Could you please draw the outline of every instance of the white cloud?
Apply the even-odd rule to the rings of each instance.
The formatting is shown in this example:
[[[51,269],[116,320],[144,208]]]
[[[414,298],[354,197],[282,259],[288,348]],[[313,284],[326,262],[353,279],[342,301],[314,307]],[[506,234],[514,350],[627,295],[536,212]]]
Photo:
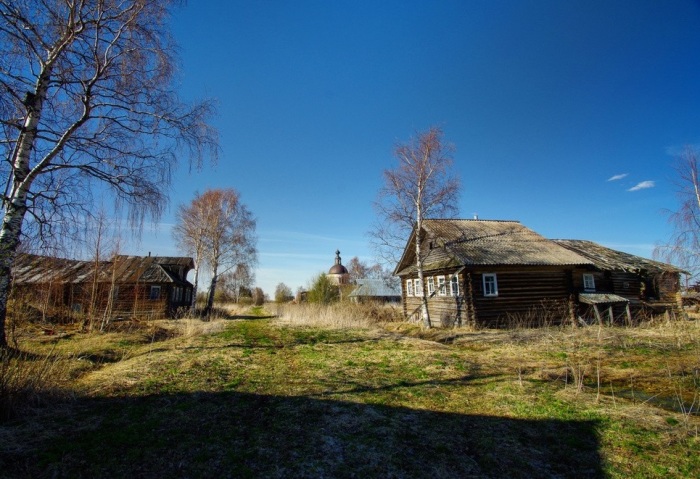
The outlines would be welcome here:
[[[623,174],[617,174],[611,177],[607,180],[608,182],[612,181],[616,181],[624,178],[628,176],[627,172]]]
[[[646,180],[648,181],[643,181],[639,183],[633,187],[627,190],[631,192],[655,187],[655,183],[654,181]]]

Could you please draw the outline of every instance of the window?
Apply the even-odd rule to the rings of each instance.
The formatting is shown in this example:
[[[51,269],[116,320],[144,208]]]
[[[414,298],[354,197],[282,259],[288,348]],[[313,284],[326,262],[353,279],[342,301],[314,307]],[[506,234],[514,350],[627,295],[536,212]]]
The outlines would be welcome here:
[[[161,286],[151,286],[150,289],[149,299],[152,300],[156,300],[160,299],[161,290]]]
[[[492,273],[490,274],[483,274],[482,279],[483,277],[483,289],[485,297],[493,297],[498,296],[497,275]]]
[[[191,301],[191,295],[192,291],[190,288],[186,288],[185,291],[185,302],[189,304]]]
[[[173,302],[181,302],[182,300],[182,293],[183,291],[181,287],[174,287],[173,292]]]
[[[412,296],[414,295],[413,288],[413,280],[410,279],[406,281],[406,295],[408,296]]]
[[[423,296],[423,288],[420,279],[415,279],[414,281],[414,285],[415,295],[418,296]]]
[[[583,274],[583,281],[584,289],[588,291],[595,291],[595,284],[594,275],[592,274]]]
[[[435,284],[434,277],[429,277],[428,280],[428,292],[429,296],[433,296],[433,295],[435,291]]]
[[[445,281],[445,276],[438,276],[437,278],[438,294],[440,296],[446,296],[447,294],[446,286]]]
[[[457,297],[455,296],[459,296],[459,279],[457,274],[453,274],[450,279],[451,285],[451,295]]]

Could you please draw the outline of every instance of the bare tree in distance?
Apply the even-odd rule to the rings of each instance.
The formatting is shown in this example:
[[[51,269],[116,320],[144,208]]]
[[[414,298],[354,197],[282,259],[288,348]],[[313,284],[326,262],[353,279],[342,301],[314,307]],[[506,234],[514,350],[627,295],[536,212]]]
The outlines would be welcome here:
[[[210,189],[201,194],[196,194],[190,205],[180,209],[183,214],[178,216],[178,220],[186,224],[177,223],[176,230],[184,233],[180,241],[184,248],[202,240],[202,264],[208,268],[211,278],[205,314],[209,313],[212,309],[219,276],[234,270],[241,265],[246,265],[248,270],[252,270],[257,261],[256,237],[255,232],[256,222],[248,208],[240,200],[240,196],[235,189]],[[189,234],[197,235],[197,238],[190,238]]]
[[[188,205],[179,205],[176,213],[175,224],[172,230],[172,234],[175,241],[185,252],[193,257],[194,261],[193,291],[190,309],[195,309],[199,280],[199,276],[204,257],[206,245],[205,229],[211,220],[209,216],[213,214],[213,210],[205,202],[201,201],[197,202],[194,201]]]
[[[252,265],[242,263],[237,265],[234,269],[223,274],[220,277],[228,294],[234,302],[238,303],[242,295],[242,291],[249,292],[253,289],[253,285],[255,281],[255,275],[253,270],[252,272]]]
[[[654,251],[654,256],[670,263],[676,264],[687,270],[695,277],[700,273],[700,153],[697,148],[686,146],[675,159],[674,167],[676,175],[675,181],[676,189],[676,194],[679,204],[677,210],[666,210],[669,221],[674,226],[674,231],[668,242],[657,245]]]
[[[368,274],[369,270],[367,263],[362,261],[356,256],[349,260],[346,266],[349,274],[349,279],[351,283],[355,283],[359,279],[366,278]]]
[[[349,260],[347,267],[350,279],[350,282],[354,283],[361,279],[382,279],[386,280],[392,277],[392,271],[386,269],[377,263],[373,265],[369,266],[367,262],[361,260],[356,256]]]
[[[412,231],[415,231],[415,246],[416,265],[419,281],[424,284],[423,269],[423,255],[420,247],[422,239],[422,221],[428,218],[454,218],[458,213],[458,203],[460,188],[460,181],[452,172],[452,153],[454,149],[451,145],[443,142],[443,131],[435,126],[424,132],[418,133],[406,143],[397,145],[394,154],[399,163],[396,168],[383,171],[384,183],[374,204],[378,218],[370,234],[372,244],[380,257],[391,264],[397,264]],[[423,295],[421,311],[424,326],[430,328],[430,322],[427,295]]]
[[[177,0],[0,0],[0,154],[4,160],[0,165],[4,181],[0,238],[0,347],[6,347],[5,323],[11,270],[24,226],[47,238],[75,224],[93,204],[92,192],[98,187],[108,192],[138,230],[145,218],[159,218],[167,201],[167,190],[177,155],[184,154],[198,167],[209,154],[214,159],[218,151],[216,131],[206,122],[214,111],[211,102],[183,103],[174,90],[175,46],[168,29],[170,12]]]

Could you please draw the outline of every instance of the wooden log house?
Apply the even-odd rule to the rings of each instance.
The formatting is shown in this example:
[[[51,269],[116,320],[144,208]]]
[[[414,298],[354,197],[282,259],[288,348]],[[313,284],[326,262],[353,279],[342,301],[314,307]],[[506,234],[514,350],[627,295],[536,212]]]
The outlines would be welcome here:
[[[404,313],[408,319],[418,319],[423,295],[427,295],[432,325],[446,326],[470,324],[489,327],[516,325],[555,324],[567,321],[591,320],[588,314],[599,313],[595,320],[603,321],[602,310],[612,322],[620,313],[630,317],[630,295],[624,295],[642,283],[625,280],[628,274],[639,276],[641,270],[622,269],[620,264],[604,264],[558,242],[545,238],[515,221],[452,219],[425,219],[420,234],[422,255],[424,259],[424,285],[418,279],[415,254],[415,228],[408,241],[402,257],[394,272],[401,280]],[[675,276],[676,282],[666,281],[669,295],[678,289],[678,269],[665,265],[666,278]],[[645,302],[635,302],[634,307],[647,304],[654,299],[650,295]],[[664,263],[655,262],[660,269]]]
[[[193,259],[188,257],[131,256],[117,255],[106,261],[84,261],[26,254],[19,254],[13,268],[13,297],[41,311],[44,316],[71,317],[86,315],[114,318],[150,318],[173,317],[190,305],[192,300],[193,286],[186,278],[188,273],[194,266]]]

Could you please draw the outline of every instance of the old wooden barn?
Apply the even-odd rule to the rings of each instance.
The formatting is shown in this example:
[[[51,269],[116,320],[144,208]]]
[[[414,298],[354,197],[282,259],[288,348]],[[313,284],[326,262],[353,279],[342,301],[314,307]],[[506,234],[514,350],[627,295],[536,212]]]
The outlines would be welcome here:
[[[145,318],[172,317],[191,304],[193,288],[186,275],[195,266],[191,257],[131,256],[117,255],[106,261],[85,261],[27,254],[19,254],[13,268],[13,284],[12,297],[17,301],[30,305],[45,316],[70,317],[85,315],[113,318]]]

